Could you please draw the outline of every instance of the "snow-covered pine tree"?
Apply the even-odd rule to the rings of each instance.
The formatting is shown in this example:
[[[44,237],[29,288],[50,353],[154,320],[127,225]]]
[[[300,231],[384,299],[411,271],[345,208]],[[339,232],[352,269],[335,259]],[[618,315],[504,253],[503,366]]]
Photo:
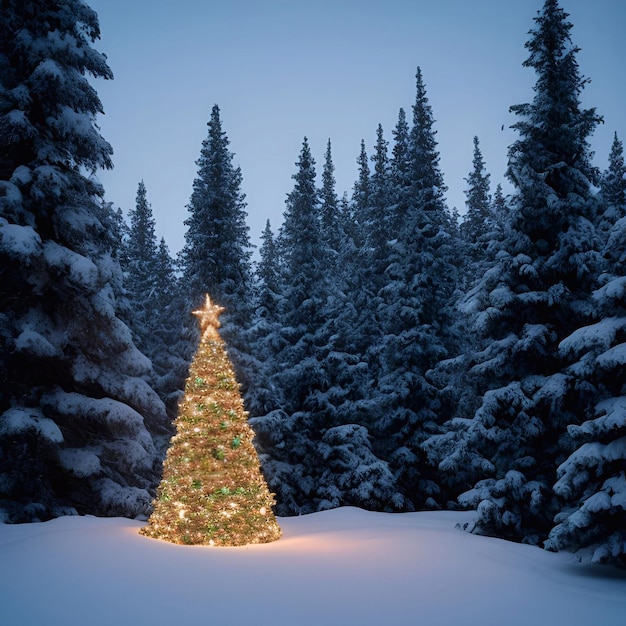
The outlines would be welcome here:
[[[244,328],[249,322],[252,306],[252,280],[251,247],[247,219],[245,196],[241,190],[242,176],[241,170],[232,163],[234,155],[229,149],[230,142],[222,127],[219,106],[214,104],[208,124],[208,136],[203,140],[200,156],[196,163],[198,168],[188,209],[190,214],[186,221],[185,245],[181,253],[184,286],[192,306],[199,306],[206,292],[211,293],[213,300],[226,308],[223,318],[223,331],[229,336],[231,323]],[[232,344],[230,340],[226,344],[234,348],[239,342]]]
[[[181,288],[181,281],[177,278],[175,262],[171,255],[165,239],[161,238],[157,251],[156,262],[155,301],[158,312],[153,323],[154,331],[151,340],[151,358],[156,377],[155,388],[166,404],[169,415],[175,416],[178,403],[182,395],[191,360],[194,333],[190,333],[184,321],[187,310],[186,298]]]
[[[626,205],[626,170],[624,159],[623,143],[615,132],[609,156],[608,168],[604,173],[601,180],[601,186],[604,209],[600,225],[603,230],[611,229],[616,222],[625,215],[624,208]]]
[[[138,185],[136,197],[135,208],[129,211],[130,224],[124,254],[125,285],[131,302],[132,316],[129,321],[135,343],[144,354],[151,358],[149,346],[153,330],[152,325],[156,320],[160,304],[156,298],[157,264],[157,241],[155,227],[156,226],[151,207],[147,199],[147,190],[142,180]]]
[[[259,252],[259,260],[256,265],[256,274],[259,285],[257,293],[258,311],[257,316],[277,320],[280,291],[280,264],[279,253],[276,239],[272,230],[269,218],[261,235],[261,246]]]
[[[603,180],[603,198],[605,205],[601,223],[604,227],[613,216],[614,220],[605,245],[604,256],[608,265],[600,280],[602,286],[593,293],[599,310],[598,322],[577,330],[561,342],[559,350],[573,362],[568,371],[575,378],[577,387],[586,388],[593,397],[589,411],[583,415],[582,423],[570,425],[567,432],[576,441],[576,449],[558,468],[554,490],[565,502],[547,541],[547,548],[576,552],[580,560],[626,567],[626,387],[626,197],[623,181],[624,168],[623,149],[616,136],[611,152],[609,169]]]
[[[270,381],[275,368],[274,357],[283,345],[280,330],[281,326],[279,309],[282,291],[280,279],[280,262],[278,244],[271,227],[269,219],[261,235],[261,245],[259,251],[259,259],[255,264],[256,284],[256,295],[253,322],[247,337],[250,351],[246,361],[248,369],[253,372],[245,397],[246,407],[251,416],[265,415],[281,405],[281,393]]]
[[[474,355],[476,363],[471,373],[480,379],[482,400],[456,453],[456,460],[448,463],[458,471],[485,477],[459,499],[465,505],[477,507],[476,531],[536,543],[546,538],[559,507],[552,488],[556,480],[556,469],[572,450],[566,427],[577,422],[584,411],[585,393],[576,387],[558,350],[559,343],[576,329],[592,320],[594,309],[590,299],[599,267],[598,247],[593,222],[598,208],[592,187],[598,176],[590,161],[589,136],[599,121],[594,109],[581,110],[579,97],[586,81],[580,76],[576,59],[578,48],[571,43],[571,24],[556,0],[546,0],[525,47],[531,52],[524,65],[534,69],[537,75],[533,102],[510,107],[520,120],[513,126],[521,136],[509,149],[508,176],[517,189],[510,211],[510,220],[495,267],[487,270],[475,294],[479,331],[485,341],[484,350]]]
[[[342,240],[341,224],[339,208],[339,199],[336,192],[336,182],[334,174],[335,167],[333,163],[331,143],[330,138],[327,143],[322,174],[322,186],[320,190],[320,213],[322,236],[325,241],[325,245],[330,256],[329,260],[331,264],[329,270],[334,272],[338,266],[339,256]]]
[[[257,435],[257,441],[270,489],[277,494],[277,511],[282,515],[298,513],[306,501],[310,502],[313,485],[310,479],[305,486],[302,482],[313,446],[307,422],[309,415],[303,405],[311,392],[322,383],[315,340],[323,322],[325,267],[320,218],[319,196],[315,183],[315,164],[306,136],[296,166],[294,188],[287,197],[283,224],[279,232],[281,297],[279,303],[280,328],[272,342],[270,381],[272,385],[281,390],[281,407],[260,416],[252,416],[251,422]],[[311,503],[309,511],[315,510]]]
[[[229,149],[230,142],[222,127],[219,106],[214,104],[208,124],[208,135],[203,141],[197,165],[197,176],[193,183],[193,190],[188,207],[190,215],[186,220],[185,244],[180,254],[180,263],[183,273],[181,286],[188,302],[188,311],[200,305],[205,293],[210,293],[214,301],[226,309],[222,319],[221,333],[229,350],[229,354],[245,397],[255,372],[248,335],[254,311],[254,277],[251,259],[252,251],[247,223],[245,196],[241,190],[242,178],[241,169],[233,164],[234,155]],[[194,333],[195,325],[188,315],[187,326]]]
[[[381,342],[382,330],[378,320],[378,294],[385,281],[385,275],[392,208],[390,174],[390,164],[387,150],[388,144],[384,137],[382,125],[377,126],[377,140],[374,153],[371,158],[374,168],[368,179],[368,204],[360,208],[361,214],[359,222],[361,245],[348,251],[342,265],[349,268],[344,286],[347,302],[343,315],[346,319],[344,334],[346,349],[356,357],[352,378],[354,385],[352,395],[361,425],[372,424],[378,412],[375,402],[371,403],[376,376],[375,347]]]
[[[353,187],[352,200],[352,213],[355,224],[355,241],[358,245],[362,243],[362,221],[369,205],[370,183],[370,173],[369,162],[366,148],[365,141],[361,140],[359,155],[357,159],[358,171],[358,177]]]
[[[460,228],[462,237],[470,246],[470,254],[475,262],[484,257],[487,243],[486,237],[493,227],[492,206],[490,191],[490,174],[486,172],[485,162],[479,144],[479,140],[476,135],[473,140],[473,151],[472,170],[466,179],[467,185],[466,194],[466,213]]]
[[[506,198],[503,192],[502,185],[498,183],[493,195],[492,206],[492,214],[494,221],[495,230],[498,238],[501,238],[506,224],[509,218],[509,209]]]
[[[252,420],[270,487],[277,493],[278,511],[282,514],[302,513],[349,504],[372,508],[383,508],[393,495],[393,477],[387,466],[372,453],[367,429],[359,424],[347,423],[351,416],[346,397],[352,355],[345,353],[345,318],[339,312],[346,299],[339,293],[337,279],[330,270],[332,257],[323,232],[319,193],[316,188],[314,161],[305,137],[294,177],[294,190],[288,195],[282,228],[279,238],[281,265],[280,333],[275,335],[273,362],[274,368],[273,384],[281,393],[281,408]]]
[[[280,310],[287,350],[281,357],[293,371],[278,374],[284,380],[293,378],[292,384],[281,385],[289,398],[286,407],[290,412],[300,409],[309,393],[315,386],[319,371],[313,354],[315,346],[321,347],[325,345],[317,335],[325,324],[326,302],[332,278],[326,272],[329,266],[329,253],[323,238],[321,226],[319,193],[316,187],[315,163],[306,137],[297,164],[298,171],[293,175],[295,185],[287,198],[283,224],[280,231],[281,251],[281,279],[283,286],[283,296]],[[313,358],[309,363],[313,368],[309,375],[300,367],[308,368],[304,363]]]
[[[189,363],[192,356],[192,342],[184,323],[187,305],[182,296],[174,270],[174,264],[164,239],[157,245],[156,225],[143,180],[138,185],[135,208],[129,212],[130,222],[122,263],[130,309],[128,320],[136,345],[152,362],[153,370],[148,378],[149,382],[166,404],[170,416],[175,417],[178,400],[182,394]]]
[[[110,214],[101,203],[102,187],[89,175],[99,168],[111,168],[111,147],[99,134],[95,121],[103,106],[86,76],[109,79],[113,78],[104,56],[91,47],[99,37],[97,14],[80,0],[5,0],[0,5],[0,349],[2,380],[0,395],[0,508],[5,521],[27,521],[71,513],[132,516],[149,511],[151,489],[157,485],[159,460],[152,436],[167,432],[168,422],[164,405],[143,378],[149,370],[149,361],[134,347],[128,327],[118,318],[116,296],[122,278],[109,228]]]
[[[283,224],[279,234],[281,267],[280,333],[276,340],[272,362],[271,383],[281,390],[282,408],[253,420],[261,451],[270,453],[272,458],[264,464],[270,488],[277,493],[278,511],[282,513],[297,513],[304,502],[312,499],[310,492],[313,486],[310,481],[306,487],[301,480],[312,461],[313,442],[308,422],[311,415],[310,396],[323,388],[324,383],[319,350],[327,344],[319,335],[325,322],[324,313],[328,281],[325,273],[328,257],[322,238],[319,195],[316,186],[315,162],[305,137],[293,179],[296,183],[287,198]]]
[[[433,118],[419,67],[416,76],[416,100],[413,109],[413,124],[409,133],[404,114],[401,110],[396,128],[391,173],[393,185],[391,192],[392,207],[386,257],[381,265],[384,269],[384,281],[376,296],[376,306],[382,337],[375,349],[377,362],[376,382],[379,405],[377,422],[372,429],[374,440],[374,453],[389,461],[396,472],[400,489],[415,507],[436,506],[439,489],[421,446],[427,435],[437,429],[439,405],[438,391],[427,377],[427,373],[447,354],[447,329],[451,324],[448,307],[456,281],[456,270],[452,262],[452,247],[449,219],[444,199],[445,187],[440,170]]]
[[[410,186],[410,179],[409,134],[410,130],[406,117],[406,113],[404,109],[400,107],[396,125],[392,132],[393,140],[392,158],[390,164],[390,179],[393,195],[391,199],[393,206],[389,220],[389,236],[394,238],[400,227],[398,216],[400,212],[395,205],[398,203],[398,194],[405,188]]]

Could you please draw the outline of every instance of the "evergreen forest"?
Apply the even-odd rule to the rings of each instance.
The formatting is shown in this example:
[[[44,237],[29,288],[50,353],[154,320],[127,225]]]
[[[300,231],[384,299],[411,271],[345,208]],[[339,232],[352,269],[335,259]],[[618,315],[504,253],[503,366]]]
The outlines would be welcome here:
[[[95,119],[104,109],[90,79],[113,79],[105,56],[93,48],[100,36],[97,14],[80,0],[4,0],[0,6],[0,522],[28,522],[75,514],[136,517],[149,516],[190,365],[200,338],[193,312],[208,295],[225,310],[220,331],[235,369],[266,480],[276,499],[276,515],[293,516],[347,505],[389,513],[438,509],[470,509],[476,512],[468,531],[575,553],[581,561],[626,567],[626,176],[622,140],[615,134],[605,172],[596,167],[589,140],[602,118],[600,109],[582,107],[581,95],[587,81],[579,67],[565,0],[545,0],[529,31],[524,65],[536,80],[527,102],[514,104],[516,140],[509,147],[506,175],[514,191],[493,187],[477,136],[467,174],[466,208],[462,217],[448,207],[426,77],[417,66],[414,102],[399,111],[394,129],[377,128],[375,146],[356,146],[358,177],[348,194],[336,190],[331,140],[317,161],[304,137],[279,227],[267,222],[257,257],[253,256],[241,170],[236,164],[218,104],[211,109],[190,195],[184,248],[173,257],[164,239],[157,240],[148,188],[138,181],[135,207],[126,215],[106,201],[95,172],[112,167],[112,148],[101,135]]]

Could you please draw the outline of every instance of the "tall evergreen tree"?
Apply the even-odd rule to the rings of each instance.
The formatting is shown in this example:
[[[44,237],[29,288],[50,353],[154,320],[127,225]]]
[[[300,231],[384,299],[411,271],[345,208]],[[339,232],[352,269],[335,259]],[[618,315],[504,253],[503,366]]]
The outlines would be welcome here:
[[[248,338],[251,352],[247,357],[249,370],[251,370],[251,379],[246,391],[245,400],[248,412],[253,416],[265,415],[281,405],[281,392],[271,381],[275,366],[274,356],[279,353],[283,342],[280,331],[280,304],[282,295],[281,270],[277,239],[272,232],[270,221],[268,219],[261,235],[260,258],[256,265],[256,305],[253,323]]]
[[[250,292],[252,284],[251,247],[247,223],[245,196],[241,190],[242,176],[240,168],[233,165],[233,154],[229,149],[230,142],[222,127],[219,106],[214,104],[208,124],[208,135],[202,144],[200,156],[197,162],[198,172],[193,184],[193,190],[188,207],[190,214],[185,223],[188,229],[185,235],[185,245],[181,254],[184,283],[192,306],[199,306],[206,292],[210,294],[213,300],[226,308],[223,325],[228,335],[228,326],[232,321],[241,326],[248,324],[252,301]]]
[[[402,107],[399,111],[397,123],[392,133],[394,142],[390,167],[390,179],[393,190],[393,197],[394,209],[390,218],[389,228],[391,234],[395,235],[400,227],[400,218],[398,214],[401,212],[399,201],[404,189],[410,186],[411,182],[409,148],[409,127],[404,109]]]
[[[492,213],[495,224],[495,230],[499,237],[503,234],[504,228],[508,220],[509,210],[506,197],[504,195],[502,186],[499,182],[494,192],[492,204]]]
[[[391,204],[392,217],[387,255],[384,261],[384,282],[377,295],[377,307],[382,339],[376,347],[378,364],[377,391],[380,404],[376,425],[372,432],[375,439],[374,452],[390,462],[396,473],[398,484],[414,507],[435,506],[440,494],[422,447],[427,435],[437,429],[438,391],[426,375],[447,353],[445,330],[451,320],[447,309],[456,278],[455,270],[451,261],[451,241],[449,233],[449,220],[444,200],[445,185],[440,171],[433,117],[419,67],[416,76],[416,100],[413,109],[413,124],[408,134],[404,114],[401,110],[395,133],[395,145],[393,150]]]
[[[276,239],[272,231],[270,220],[267,220],[265,228],[261,236],[260,259],[257,265],[257,277],[260,284],[258,300],[260,309],[260,316],[268,318],[276,319],[280,290],[280,265],[279,254]]]
[[[102,187],[89,175],[99,168],[111,168],[111,146],[100,137],[94,118],[103,111],[96,92],[86,77],[113,78],[104,56],[91,47],[100,35],[97,14],[81,1],[8,0],[0,4],[0,349],[2,383],[0,387],[0,508],[6,521],[26,521],[77,512],[101,515],[134,515],[147,512],[158,472],[159,456],[152,436],[168,432],[164,405],[143,379],[150,364],[134,345],[128,328],[116,314],[121,273],[112,236],[110,211],[101,203]]]
[[[457,470],[472,469],[487,477],[461,499],[463,503],[478,507],[476,531],[533,542],[545,539],[559,506],[552,487],[556,480],[556,469],[572,449],[566,426],[575,423],[589,400],[564,369],[565,363],[559,355],[558,344],[577,328],[593,319],[594,309],[590,296],[598,270],[599,257],[593,223],[598,208],[591,186],[597,179],[587,139],[599,120],[594,109],[582,110],[578,99],[586,81],[580,76],[576,59],[578,48],[571,43],[571,24],[556,0],[547,0],[536,18],[526,46],[530,54],[524,65],[534,69],[537,75],[533,102],[510,107],[520,118],[514,126],[521,137],[510,147],[508,175],[517,189],[510,212],[510,221],[494,268],[487,270],[475,295],[479,310],[478,327],[483,334],[485,349],[477,355],[473,373],[480,377],[484,396],[468,428],[468,437],[458,449]]]
[[[374,153],[371,158],[374,165],[373,172],[369,180],[369,197],[368,206],[364,209],[362,221],[363,243],[357,250],[351,252],[351,258],[348,262],[352,261],[350,276],[356,328],[353,335],[356,340],[354,349],[360,356],[360,364],[367,363],[371,366],[370,359],[373,347],[380,342],[382,334],[376,311],[378,294],[384,283],[388,251],[388,242],[392,237],[390,224],[392,209],[390,170],[390,164],[388,154],[388,142],[384,139],[383,127],[379,124],[377,130],[377,140]]]
[[[284,514],[308,512],[345,504],[380,508],[393,496],[393,477],[388,467],[373,454],[367,428],[355,423],[346,424],[344,383],[348,384],[346,364],[350,357],[345,352],[343,339],[344,321],[338,314],[337,303],[342,299],[337,290],[337,282],[330,272],[329,252],[322,232],[319,195],[315,185],[314,161],[305,138],[294,178],[294,189],[288,196],[280,237],[282,268],[281,329],[277,352],[274,357],[275,369],[273,383],[281,392],[281,408],[252,420],[260,448],[272,456],[264,464],[270,486],[277,493],[278,511]]]
[[[479,144],[479,139],[475,136],[473,140],[474,149],[473,154],[473,168],[466,179],[468,187],[465,192],[467,210],[461,228],[461,232],[466,241],[474,246],[473,254],[474,258],[482,256],[484,251],[479,248],[479,243],[490,230],[492,222],[490,188],[490,176],[486,171],[485,164]]]
[[[352,197],[357,223],[361,223],[361,213],[368,207],[369,199],[369,189],[370,171],[368,158],[366,148],[365,141],[361,140],[359,156],[357,159],[358,171],[358,178],[354,185]]]
[[[282,291],[279,311],[281,322],[280,335],[275,344],[271,382],[282,391],[282,407],[254,420],[259,445],[262,451],[271,453],[273,459],[265,464],[270,488],[277,493],[278,511],[284,513],[297,513],[310,493],[306,493],[300,480],[308,463],[313,445],[309,425],[303,424],[311,414],[305,408],[306,401],[322,384],[317,350],[320,345],[318,334],[324,322],[325,289],[323,279],[325,266],[320,214],[319,194],[316,185],[315,163],[305,136],[294,176],[294,187],[287,197],[283,223],[279,236],[280,246]]]
[[[187,311],[187,303],[177,276],[175,263],[164,238],[161,238],[156,255],[156,280],[154,286],[156,314],[152,324],[153,330],[150,355],[156,377],[154,387],[165,402],[170,416],[174,417],[177,413],[178,403],[183,394],[185,382],[192,357],[193,335],[184,322]]]
[[[598,321],[575,331],[560,343],[560,352],[573,362],[567,370],[578,386],[586,388],[593,398],[586,413],[581,411],[581,423],[568,426],[568,433],[575,441],[575,451],[558,467],[555,491],[565,502],[555,520],[557,524],[551,531],[547,543],[548,548],[576,552],[581,560],[626,567],[626,387],[625,361],[626,348],[626,197],[623,176],[624,172],[623,149],[620,141],[615,137],[602,187],[605,208],[601,224],[604,228],[612,222],[604,247],[605,268],[600,278],[600,287],[593,295],[598,311]]]
[[[609,156],[609,162],[608,167],[601,180],[601,188],[605,208],[601,220],[601,225],[605,230],[612,227],[618,219],[625,217],[624,208],[626,205],[626,168],[624,162],[624,151],[622,142],[615,133]]]
[[[288,196],[280,235],[281,245],[283,296],[281,300],[281,316],[287,348],[281,358],[289,367],[278,376],[289,378],[292,383],[281,385],[292,399],[286,403],[289,411],[294,411],[299,409],[316,381],[319,372],[314,355],[315,347],[320,345],[318,334],[325,322],[325,309],[330,280],[327,273],[329,258],[328,250],[325,246],[321,228],[319,195],[316,185],[315,163],[308,142],[305,137],[297,166],[298,170],[293,176],[295,186]],[[306,362],[314,369],[307,373]]]
[[[320,192],[321,207],[320,208],[320,214],[322,234],[329,252],[333,265],[337,264],[342,239],[340,213],[339,212],[339,200],[336,191],[336,182],[334,174],[335,169],[332,158],[331,142],[329,138],[327,145],[322,174],[322,186]]]
[[[135,342],[139,348],[150,360],[153,367],[147,380],[165,402],[170,416],[175,416],[178,399],[182,394],[189,362],[192,355],[190,340],[184,324],[186,306],[178,285],[173,262],[164,239],[158,245],[155,230],[156,225],[147,196],[145,184],[141,181],[138,186],[135,209],[129,212],[130,224],[122,261],[125,277],[125,286],[129,301],[128,322]]]
[[[369,201],[363,222],[365,233],[365,252],[370,258],[362,260],[374,284],[369,288],[380,289],[380,281],[383,277],[384,269],[382,265],[387,252],[388,240],[392,238],[393,231],[392,216],[392,198],[391,165],[388,153],[388,143],[384,136],[383,126],[379,124],[377,128],[377,137],[374,152],[371,158],[373,165],[373,171],[370,178],[370,186]]]
[[[149,352],[148,346],[152,333],[151,323],[154,319],[158,304],[156,297],[156,283],[158,279],[157,266],[157,241],[155,229],[156,226],[151,207],[147,199],[147,191],[145,185],[142,180],[138,185],[135,208],[129,212],[130,225],[125,253],[125,283],[130,295],[132,310],[131,328],[137,346],[145,353]]]

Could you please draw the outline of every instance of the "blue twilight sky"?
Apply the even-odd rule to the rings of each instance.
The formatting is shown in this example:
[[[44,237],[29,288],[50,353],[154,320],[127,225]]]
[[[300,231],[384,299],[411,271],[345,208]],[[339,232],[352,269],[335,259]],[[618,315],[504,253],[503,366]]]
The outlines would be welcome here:
[[[378,122],[382,124],[390,146],[399,108],[404,107],[410,119],[414,99],[416,66],[420,65],[433,111],[449,206],[464,211],[465,178],[471,169],[473,135],[478,135],[494,189],[499,181],[509,190],[504,177],[508,147],[517,136],[509,127],[516,119],[508,111],[510,105],[532,100],[533,70],[525,68],[527,34],[542,0],[86,0],[98,13],[103,37],[95,47],[106,54],[116,80],[96,82],[106,115],[99,118],[102,134],[113,145],[115,170],[99,174],[109,200],[126,211],[133,208],[138,182],[144,180],[157,224],[157,236],[164,236],[173,254],[182,247],[196,165],[212,106],[218,104],[236,165],[241,166],[252,242],[256,243],[268,217],[275,232],[279,227],[304,136],[308,137],[317,165],[319,183],[327,139],[331,138],[338,193],[350,192],[357,175],[356,161],[363,138],[371,156]],[[626,61],[626,0],[560,0],[573,23],[572,40],[582,49],[578,56],[581,73],[593,80],[583,93],[583,106],[595,106],[606,121],[592,138],[598,166],[605,168],[614,131],[626,142],[626,83],[623,66]]]

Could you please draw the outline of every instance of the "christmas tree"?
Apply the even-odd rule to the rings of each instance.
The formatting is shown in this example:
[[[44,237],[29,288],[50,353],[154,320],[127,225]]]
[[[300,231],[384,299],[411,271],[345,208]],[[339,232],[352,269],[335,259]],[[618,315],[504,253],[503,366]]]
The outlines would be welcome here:
[[[176,431],[165,459],[163,475],[148,525],[140,531],[143,535],[176,543],[224,546],[237,546],[275,541],[280,537],[281,531],[272,509],[274,499],[261,472],[258,457],[252,442],[254,434],[249,426],[237,382],[223,342],[218,333],[220,313],[225,309],[211,301],[207,294],[204,308],[193,313],[199,317],[202,334],[198,350],[193,361],[176,424]]]

